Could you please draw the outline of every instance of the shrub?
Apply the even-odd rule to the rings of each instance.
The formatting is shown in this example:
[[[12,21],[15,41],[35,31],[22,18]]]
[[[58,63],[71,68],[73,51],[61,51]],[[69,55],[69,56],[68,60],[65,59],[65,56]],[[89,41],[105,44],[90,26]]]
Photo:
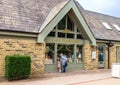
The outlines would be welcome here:
[[[7,55],[5,59],[5,75],[8,80],[22,79],[29,78],[30,73],[31,69],[31,60],[30,56],[22,55]]]

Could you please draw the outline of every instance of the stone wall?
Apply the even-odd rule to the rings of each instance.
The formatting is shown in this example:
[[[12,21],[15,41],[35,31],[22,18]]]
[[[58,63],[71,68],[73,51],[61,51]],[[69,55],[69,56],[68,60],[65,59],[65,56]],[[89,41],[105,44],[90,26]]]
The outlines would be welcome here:
[[[119,59],[119,64],[120,62],[120,45],[119,47],[118,55]]]
[[[112,46],[114,47],[110,47],[110,69],[112,67],[112,63],[116,63],[116,46]]]
[[[1,38],[0,36],[0,75],[1,77],[5,75],[5,57],[6,55],[19,54],[25,54],[31,56],[32,63],[31,68],[31,75],[36,75],[44,72],[44,61],[45,57],[44,59],[45,55],[45,44],[38,44],[36,39],[29,38],[25,38],[21,37],[23,38],[17,37],[6,37],[2,36]]]
[[[105,53],[105,68],[108,69],[108,50],[106,48]]]
[[[91,47],[91,45],[89,44],[85,44],[84,47],[84,69],[87,70],[96,70],[98,67],[98,57],[95,58],[97,59],[92,59],[92,51],[96,51],[96,47]]]

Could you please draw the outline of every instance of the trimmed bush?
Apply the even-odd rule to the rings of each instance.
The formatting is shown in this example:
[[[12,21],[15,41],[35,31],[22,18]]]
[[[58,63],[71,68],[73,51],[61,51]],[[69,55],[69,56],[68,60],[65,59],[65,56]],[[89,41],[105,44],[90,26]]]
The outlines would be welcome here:
[[[31,60],[30,56],[22,55],[7,55],[5,59],[5,75],[8,80],[22,79],[29,78],[30,73],[31,69]]]

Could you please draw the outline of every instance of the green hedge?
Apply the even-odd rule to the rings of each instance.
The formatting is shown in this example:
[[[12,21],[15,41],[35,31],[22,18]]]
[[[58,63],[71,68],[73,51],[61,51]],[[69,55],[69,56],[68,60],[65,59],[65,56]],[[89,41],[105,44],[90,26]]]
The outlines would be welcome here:
[[[7,55],[5,59],[5,75],[8,80],[22,79],[29,78],[30,73],[31,69],[31,60],[30,56],[22,55]]]

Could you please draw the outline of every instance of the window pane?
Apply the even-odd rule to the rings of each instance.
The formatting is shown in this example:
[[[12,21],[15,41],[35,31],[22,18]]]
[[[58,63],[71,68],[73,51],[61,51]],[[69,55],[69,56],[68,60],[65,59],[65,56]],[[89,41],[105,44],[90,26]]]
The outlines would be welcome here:
[[[76,63],[80,63],[83,62],[82,48],[84,46],[78,45],[77,48],[76,61]]]
[[[104,22],[102,22],[103,26],[107,29],[112,29],[108,23]]]
[[[77,39],[83,39],[83,36],[81,34],[77,34]]]
[[[58,50],[57,54],[58,52],[58,57],[59,57],[61,53],[67,56],[69,63],[73,63],[75,58],[74,57],[73,52],[74,54],[73,50],[74,46],[72,45],[58,45]]]
[[[66,27],[66,15],[58,24],[58,29],[60,30],[64,30]]]
[[[103,62],[101,61],[104,61],[104,46],[98,46],[98,59],[102,64]]]
[[[58,37],[65,38],[65,33],[60,33],[59,31],[58,36]]]
[[[50,32],[48,36],[55,37],[55,32]]]
[[[72,34],[68,33],[67,36],[67,38],[74,38],[74,34]]]
[[[120,27],[118,25],[114,24],[112,25],[119,31],[120,31]]]
[[[56,45],[52,44],[47,44],[46,47],[45,60],[45,64],[53,64],[54,62],[54,46]]]
[[[79,32],[78,28],[77,31],[78,32]]]
[[[71,30],[69,31],[74,31],[74,24],[70,19],[68,15],[67,20],[67,29]]]

